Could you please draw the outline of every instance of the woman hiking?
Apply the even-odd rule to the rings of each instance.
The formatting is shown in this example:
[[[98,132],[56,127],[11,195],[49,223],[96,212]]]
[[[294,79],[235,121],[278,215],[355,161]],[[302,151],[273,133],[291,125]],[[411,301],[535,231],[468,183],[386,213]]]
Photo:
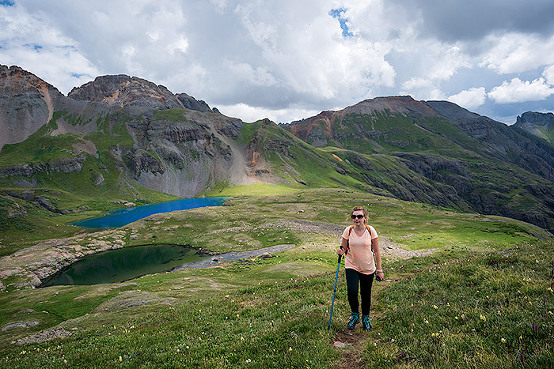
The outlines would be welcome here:
[[[353,208],[351,215],[354,224],[346,228],[342,235],[341,247],[337,251],[338,255],[346,254],[345,261],[345,269],[347,284],[347,294],[349,303],[351,310],[351,318],[347,325],[348,329],[353,330],[360,321],[358,297],[359,291],[361,296],[361,301],[362,317],[361,315],[362,326],[364,330],[370,330],[371,326],[369,314],[371,302],[371,290],[374,277],[379,281],[384,279],[384,275],[381,264],[381,258],[377,233],[373,227],[367,225],[367,213],[364,207],[358,206]]]

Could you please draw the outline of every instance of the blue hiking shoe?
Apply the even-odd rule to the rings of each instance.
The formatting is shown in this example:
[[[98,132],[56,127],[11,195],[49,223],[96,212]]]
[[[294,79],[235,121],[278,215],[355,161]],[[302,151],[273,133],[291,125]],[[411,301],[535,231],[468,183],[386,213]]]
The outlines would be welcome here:
[[[360,322],[359,315],[359,313],[352,312],[351,315],[350,321],[348,322],[347,327],[350,330],[354,330],[357,323],[358,324]]]
[[[364,330],[371,330],[372,328],[370,323],[370,319],[369,315],[362,315],[362,326]]]

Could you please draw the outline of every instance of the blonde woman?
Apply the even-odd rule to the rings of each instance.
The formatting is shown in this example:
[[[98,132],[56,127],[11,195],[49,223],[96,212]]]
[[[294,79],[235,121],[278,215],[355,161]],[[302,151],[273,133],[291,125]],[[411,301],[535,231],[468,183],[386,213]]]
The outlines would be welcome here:
[[[361,315],[362,326],[364,330],[370,330],[371,328],[369,313],[371,304],[371,292],[373,280],[376,277],[378,281],[384,279],[384,274],[382,268],[378,237],[377,233],[372,226],[367,225],[367,213],[364,207],[357,206],[352,209],[351,216],[354,224],[346,228],[342,235],[341,247],[337,251],[338,255],[346,254],[345,261],[345,271],[347,283],[347,294],[349,303],[351,310],[351,318],[347,325],[348,329],[353,330],[360,321],[358,295],[359,292],[361,296],[361,303],[362,317]]]

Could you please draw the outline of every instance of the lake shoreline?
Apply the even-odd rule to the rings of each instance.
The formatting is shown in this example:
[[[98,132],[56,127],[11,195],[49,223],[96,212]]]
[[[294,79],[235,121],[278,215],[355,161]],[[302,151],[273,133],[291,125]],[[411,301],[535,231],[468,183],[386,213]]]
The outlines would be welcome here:
[[[210,259],[189,264],[172,269],[172,271],[178,271],[186,269],[200,269],[218,266],[225,262],[229,262],[258,257],[272,257],[274,253],[285,251],[298,246],[294,244],[281,244],[260,249],[238,252],[211,253],[215,256]]]

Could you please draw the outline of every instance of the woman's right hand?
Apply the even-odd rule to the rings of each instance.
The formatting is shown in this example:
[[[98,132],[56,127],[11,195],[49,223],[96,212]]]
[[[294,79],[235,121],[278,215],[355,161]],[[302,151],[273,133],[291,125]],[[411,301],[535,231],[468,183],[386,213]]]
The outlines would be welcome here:
[[[342,247],[338,249],[337,252],[338,255],[344,255],[345,252],[343,248]]]

